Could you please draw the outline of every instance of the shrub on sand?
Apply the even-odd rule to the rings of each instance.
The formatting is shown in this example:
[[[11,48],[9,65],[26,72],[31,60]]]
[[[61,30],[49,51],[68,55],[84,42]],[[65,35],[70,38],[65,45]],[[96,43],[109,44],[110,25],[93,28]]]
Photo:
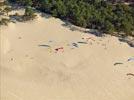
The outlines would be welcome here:
[[[23,20],[25,21],[29,20],[33,20],[36,16],[35,13],[31,7],[26,7],[25,9],[25,13],[22,17]]]
[[[9,25],[7,24],[11,21],[10,20],[6,18],[2,18],[0,21],[0,26],[3,25]]]

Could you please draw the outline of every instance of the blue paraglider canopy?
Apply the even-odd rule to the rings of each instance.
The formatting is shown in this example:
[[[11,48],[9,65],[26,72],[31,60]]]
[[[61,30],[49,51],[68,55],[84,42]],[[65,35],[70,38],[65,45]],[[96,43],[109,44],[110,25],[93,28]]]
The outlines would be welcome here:
[[[132,57],[127,60],[128,61],[134,61],[134,57]]]

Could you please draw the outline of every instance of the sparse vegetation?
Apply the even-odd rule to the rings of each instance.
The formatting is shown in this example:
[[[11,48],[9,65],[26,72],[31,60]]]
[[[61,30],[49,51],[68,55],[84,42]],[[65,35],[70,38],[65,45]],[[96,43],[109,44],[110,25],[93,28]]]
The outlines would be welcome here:
[[[10,6],[9,8],[8,6],[4,8],[4,13],[5,11],[8,16],[8,13],[12,10]]]
[[[31,20],[32,20],[36,17],[35,13],[31,7],[26,7],[25,9],[25,13],[22,17],[24,21]]]
[[[0,26],[3,25],[9,25],[7,24],[11,21],[10,20],[6,18],[2,18],[0,21]]]
[[[8,14],[11,10],[11,6],[10,8],[7,1],[3,1],[5,2],[0,2],[0,26],[3,25],[9,25],[7,24],[11,21],[10,20],[8,16]]]

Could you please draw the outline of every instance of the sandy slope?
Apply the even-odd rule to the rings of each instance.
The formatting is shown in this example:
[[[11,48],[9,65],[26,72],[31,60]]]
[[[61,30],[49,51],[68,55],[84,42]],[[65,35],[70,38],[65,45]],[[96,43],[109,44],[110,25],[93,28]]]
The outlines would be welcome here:
[[[12,23],[7,27],[2,27],[0,31],[0,38],[1,43],[0,54],[1,59],[0,68],[1,74],[0,78],[1,82],[0,88],[1,92],[1,100],[134,100],[134,77],[125,75],[128,73],[134,73],[134,61],[127,61],[127,59],[134,56],[134,49],[130,47],[125,43],[119,42],[117,38],[109,36],[103,37],[96,37],[90,34],[86,34],[78,31],[72,31],[68,28],[62,25],[65,23],[58,19],[52,18],[44,18],[37,16],[39,17],[35,21],[24,23],[18,23],[14,24]],[[55,48],[60,48],[62,47],[65,49],[56,52]],[[71,45],[75,42],[78,44],[78,48]],[[120,62],[124,64],[114,66],[114,63],[117,63]],[[87,42],[87,44],[80,44],[76,42],[83,42]],[[44,47],[38,45],[48,45],[52,47]],[[87,41],[81,38],[88,38],[92,38]]]

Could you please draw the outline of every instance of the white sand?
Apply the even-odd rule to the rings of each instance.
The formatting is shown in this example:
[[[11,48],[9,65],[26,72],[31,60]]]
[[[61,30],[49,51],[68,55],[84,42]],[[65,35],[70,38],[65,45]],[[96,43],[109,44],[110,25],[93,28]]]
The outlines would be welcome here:
[[[4,26],[1,28],[0,33],[1,49],[0,47],[1,54],[0,64],[1,70],[0,68],[1,73],[0,80],[1,84],[0,88],[1,92],[1,96],[0,100],[134,100],[134,76],[127,76],[126,73],[134,73],[134,61],[127,61],[127,59],[134,56],[134,48],[129,47],[126,43],[122,43],[115,37],[110,36],[102,37],[96,37],[93,35],[84,33],[77,31],[72,31],[68,28],[62,25],[65,23],[58,19],[52,18],[43,18],[39,16],[37,17],[39,18],[34,21],[23,23],[10,23],[8,27]],[[74,42],[87,41],[82,39],[83,38],[91,37],[94,41],[90,39],[86,44],[79,44],[79,49],[70,45]],[[54,48],[58,48],[63,46],[64,50],[62,50],[56,53]],[[120,62],[124,64],[114,66],[114,63],[118,63],[116,62]],[[39,45],[50,45],[51,48],[44,47]]]

